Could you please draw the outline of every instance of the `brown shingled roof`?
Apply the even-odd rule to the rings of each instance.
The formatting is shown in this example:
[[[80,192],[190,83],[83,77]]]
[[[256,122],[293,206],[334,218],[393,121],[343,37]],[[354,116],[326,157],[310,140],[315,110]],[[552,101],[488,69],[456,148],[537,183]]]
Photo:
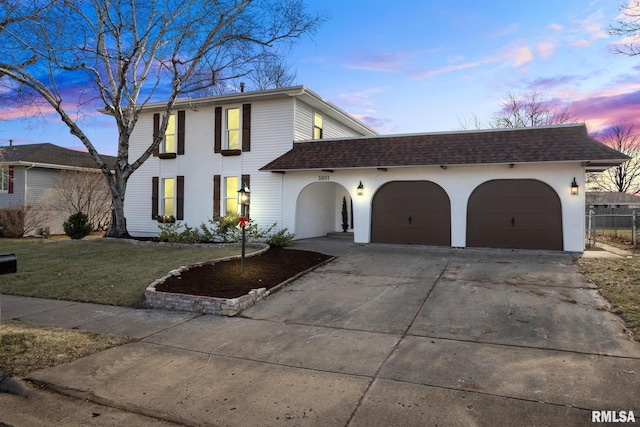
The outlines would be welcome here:
[[[88,153],[69,149],[48,143],[42,143],[38,144],[33,144],[6,146],[0,148],[0,161],[8,163],[17,162],[22,162],[73,167],[99,169],[98,165]],[[116,158],[112,156],[101,155],[103,159],[112,169],[115,165]]]
[[[383,136],[296,142],[291,150],[263,167],[260,170],[282,171],[293,170],[416,166],[441,165],[498,164],[575,161],[587,162],[587,170],[600,170],[617,165],[630,158],[588,136],[585,124],[514,129],[466,131],[460,132]]]

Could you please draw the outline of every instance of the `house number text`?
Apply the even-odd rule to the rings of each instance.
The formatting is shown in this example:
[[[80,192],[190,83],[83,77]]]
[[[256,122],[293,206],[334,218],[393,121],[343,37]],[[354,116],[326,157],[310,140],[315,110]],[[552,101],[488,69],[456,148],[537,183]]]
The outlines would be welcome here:
[[[328,181],[330,180],[330,176],[328,175],[319,175],[318,178],[319,181]]]

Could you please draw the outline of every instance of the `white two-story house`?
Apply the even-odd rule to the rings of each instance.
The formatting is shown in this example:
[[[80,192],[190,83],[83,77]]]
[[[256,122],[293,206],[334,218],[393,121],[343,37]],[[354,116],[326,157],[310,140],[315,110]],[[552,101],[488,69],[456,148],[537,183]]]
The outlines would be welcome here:
[[[171,216],[194,227],[213,217],[238,213],[238,190],[244,182],[251,190],[250,217],[262,228],[274,224],[295,234],[297,239],[322,236],[342,229],[342,204],[346,200],[348,221],[355,242],[562,250],[580,253],[584,248],[585,172],[598,172],[627,161],[628,157],[590,137],[584,124],[532,128],[394,135],[381,135],[303,86],[178,101],[160,150],[130,177],[125,204],[129,232],[135,236],[157,236],[159,216]],[[161,105],[147,105],[143,111],[130,145],[132,157],[140,155],[151,143],[159,125]]]
[[[157,153],[143,164],[130,178],[125,201],[125,212],[129,232],[134,236],[156,236],[158,232],[157,216],[173,216],[179,221],[195,226],[214,217],[238,213],[238,190],[244,182],[251,190],[250,216],[261,228],[277,223],[280,228],[284,222],[283,174],[259,171],[261,167],[291,149],[294,140],[315,140],[376,135],[375,131],[303,86],[289,88],[243,93],[177,101],[162,145]],[[151,104],[144,108],[130,143],[132,159],[139,156],[150,144],[158,126],[160,105]],[[350,197],[346,189],[336,189],[335,198]],[[340,223],[340,211],[333,222]]]

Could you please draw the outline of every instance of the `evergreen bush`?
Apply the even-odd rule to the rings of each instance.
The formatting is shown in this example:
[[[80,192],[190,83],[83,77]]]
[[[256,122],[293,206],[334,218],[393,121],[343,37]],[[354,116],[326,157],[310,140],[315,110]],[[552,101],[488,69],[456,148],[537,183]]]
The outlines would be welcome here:
[[[63,222],[63,228],[66,235],[73,239],[80,239],[90,234],[93,228],[89,222],[87,215],[81,212],[79,212],[70,216],[67,221]]]

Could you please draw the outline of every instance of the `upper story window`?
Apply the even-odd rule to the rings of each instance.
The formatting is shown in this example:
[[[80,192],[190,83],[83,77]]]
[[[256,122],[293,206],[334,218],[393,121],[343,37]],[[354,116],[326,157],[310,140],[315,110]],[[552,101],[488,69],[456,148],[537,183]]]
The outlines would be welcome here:
[[[240,108],[230,108],[226,110],[226,134],[227,136],[225,149],[234,150],[240,149]]]
[[[9,172],[8,167],[4,167],[0,166],[0,192],[8,192],[9,186]]]
[[[323,135],[323,115],[317,112],[314,112],[313,123],[313,139],[315,140],[322,139]]]
[[[176,153],[176,136],[177,132],[176,121],[176,115],[172,113],[169,117],[167,128],[165,134],[164,140],[162,146],[162,153]]]
[[[185,131],[186,127],[185,122],[186,116],[184,110],[180,110],[175,113],[168,115],[167,127],[164,134],[160,135],[161,114],[156,112],[153,116],[153,141],[155,141],[161,136],[162,138],[159,144],[154,150],[153,155],[158,156],[162,159],[172,159],[179,155],[185,154]]]

